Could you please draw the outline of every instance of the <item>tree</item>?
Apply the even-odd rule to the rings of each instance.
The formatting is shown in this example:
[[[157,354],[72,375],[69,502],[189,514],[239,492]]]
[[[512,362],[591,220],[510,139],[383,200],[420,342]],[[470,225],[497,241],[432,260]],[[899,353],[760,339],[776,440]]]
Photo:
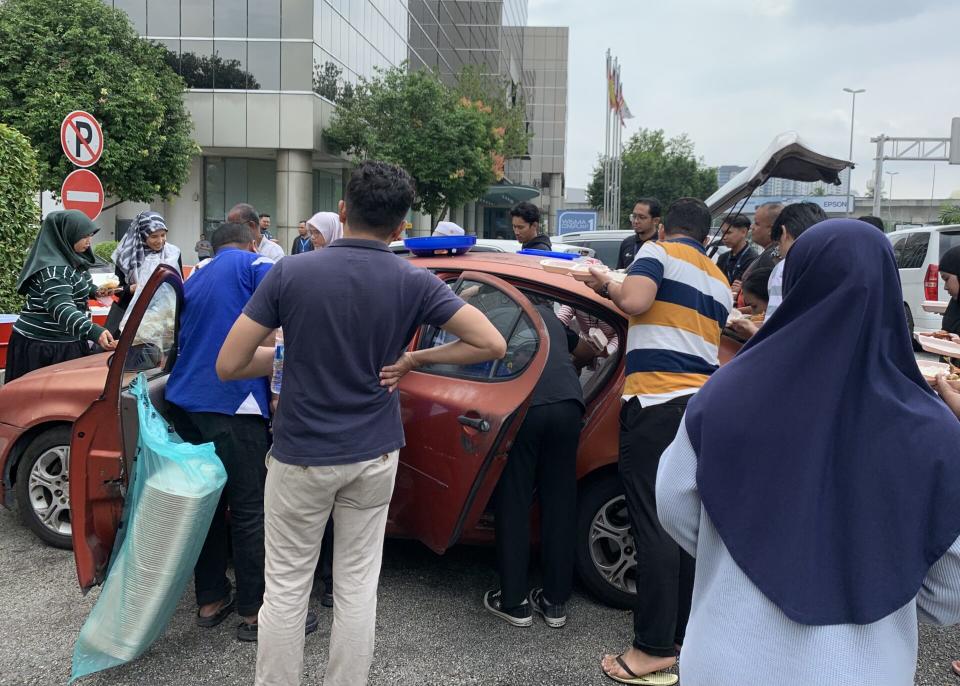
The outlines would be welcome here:
[[[629,215],[639,197],[656,197],[666,206],[680,197],[693,197],[705,199],[718,188],[716,170],[704,166],[701,160],[695,157],[693,144],[685,134],[667,140],[664,130],[641,129],[629,139],[622,155],[621,198],[621,228],[629,228]],[[600,159],[587,190],[588,201],[596,210],[603,207],[603,165]]]
[[[527,155],[529,142],[533,135],[527,131],[525,99],[519,86],[501,77],[482,73],[479,67],[467,64],[458,75],[457,85],[454,90],[457,96],[473,102],[486,111],[493,118],[495,131],[503,140],[501,154],[508,159]]]
[[[435,223],[449,209],[480,197],[495,178],[492,151],[502,154],[503,139],[494,132],[495,125],[489,111],[466,99],[461,99],[433,73],[428,71],[408,72],[404,66],[378,71],[375,77],[358,85],[348,94],[340,94],[337,112],[325,134],[333,147],[356,158],[385,160],[403,166],[416,181],[415,209],[433,216]]]
[[[16,313],[21,310],[24,298],[17,293],[16,286],[20,271],[28,252],[38,233],[40,210],[36,202],[38,183],[36,155],[26,137],[7,125],[0,124],[0,216],[4,217],[0,225],[0,261],[5,267],[0,273],[0,312]]]
[[[941,207],[939,220],[942,225],[960,224],[960,206],[946,204]]]
[[[121,200],[146,201],[176,194],[188,176],[191,156],[200,151],[192,139],[192,124],[182,99],[184,82],[165,62],[166,50],[139,37],[122,11],[112,9],[99,0],[6,0],[0,4],[0,119],[21,131],[37,150],[40,188],[58,189],[72,167],[60,148],[59,129],[63,117],[72,110],[83,109],[96,116],[103,126],[105,146],[103,155],[95,169],[108,194]]]
[[[314,62],[314,67],[312,83],[314,92],[332,102],[337,102],[339,94],[339,84],[342,73],[342,69],[332,62],[328,61],[321,66],[318,62]]]

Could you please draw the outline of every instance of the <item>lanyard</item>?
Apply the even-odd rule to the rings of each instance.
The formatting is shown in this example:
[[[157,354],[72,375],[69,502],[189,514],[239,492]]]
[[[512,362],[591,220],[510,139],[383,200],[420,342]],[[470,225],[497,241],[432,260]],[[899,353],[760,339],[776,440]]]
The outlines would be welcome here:
[[[750,248],[748,243],[740,252],[735,263],[732,263],[732,259],[727,261],[725,276],[731,284],[733,281],[732,275],[737,273],[743,258]],[[732,270],[731,267],[731,262],[732,264]]]

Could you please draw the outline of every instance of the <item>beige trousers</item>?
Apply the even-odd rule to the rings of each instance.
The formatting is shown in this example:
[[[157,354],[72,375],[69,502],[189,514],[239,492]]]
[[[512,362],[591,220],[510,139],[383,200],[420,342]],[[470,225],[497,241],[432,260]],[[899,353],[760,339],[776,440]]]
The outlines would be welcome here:
[[[269,457],[265,496],[265,595],[259,614],[259,639],[255,682],[257,686],[298,686],[302,672],[305,622],[314,573],[327,520],[334,511],[334,615],[324,686],[364,686],[373,657],[378,583],[381,567],[385,526],[398,463],[398,451],[361,463],[324,467],[292,466]]]

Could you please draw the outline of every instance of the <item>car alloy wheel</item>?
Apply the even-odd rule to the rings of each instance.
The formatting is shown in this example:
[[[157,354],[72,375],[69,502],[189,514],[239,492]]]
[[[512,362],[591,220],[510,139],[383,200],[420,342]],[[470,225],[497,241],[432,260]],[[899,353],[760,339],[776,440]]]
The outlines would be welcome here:
[[[615,470],[606,470],[588,478],[581,484],[578,496],[578,506],[576,536],[576,569],[583,586],[595,597],[605,604],[613,607],[628,608],[633,606],[636,595],[637,552],[630,529],[622,483]]]
[[[609,500],[596,512],[590,528],[590,552],[593,563],[599,574],[614,588],[625,593],[636,594],[636,572],[637,558],[633,538],[629,528],[625,496],[618,496]]]
[[[19,462],[15,487],[17,503],[21,519],[39,538],[56,547],[70,548],[72,531],[69,492],[70,427],[54,427],[35,436],[25,450]]]

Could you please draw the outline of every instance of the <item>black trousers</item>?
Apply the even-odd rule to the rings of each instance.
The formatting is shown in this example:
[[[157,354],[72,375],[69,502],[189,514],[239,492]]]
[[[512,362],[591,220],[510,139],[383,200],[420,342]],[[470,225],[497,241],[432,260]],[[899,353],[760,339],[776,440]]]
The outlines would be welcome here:
[[[689,397],[682,397],[663,404],[643,408],[635,398],[621,407],[619,471],[625,492],[629,520],[636,549],[637,565],[636,578],[637,592],[634,610],[634,646],[651,656],[672,657],[675,653],[674,644],[682,644],[690,611],[694,573],[694,559],[684,552],[662,527],[658,519],[655,492],[656,475],[661,455],[674,439],[680,426]]]
[[[581,428],[583,410],[580,404],[572,400],[530,408],[518,433],[497,487],[495,507],[496,545],[503,606],[509,609],[522,604],[528,592],[528,570],[530,550],[530,513],[534,492],[538,492],[541,516],[541,544],[544,594],[549,602],[556,604],[565,603],[571,595],[574,566],[576,513],[576,458]]]
[[[170,418],[176,431],[183,440],[196,444],[212,442],[227,472],[227,481],[195,569],[195,586],[197,605],[203,605],[216,602],[229,596],[231,586],[226,574],[228,559],[228,534],[232,537],[238,615],[244,616],[256,615],[262,603],[264,588],[264,487],[266,475],[265,457],[270,445],[267,420],[257,415],[229,415],[189,412],[170,404]],[[226,514],[229,505],[230,525],[228,529]]]

